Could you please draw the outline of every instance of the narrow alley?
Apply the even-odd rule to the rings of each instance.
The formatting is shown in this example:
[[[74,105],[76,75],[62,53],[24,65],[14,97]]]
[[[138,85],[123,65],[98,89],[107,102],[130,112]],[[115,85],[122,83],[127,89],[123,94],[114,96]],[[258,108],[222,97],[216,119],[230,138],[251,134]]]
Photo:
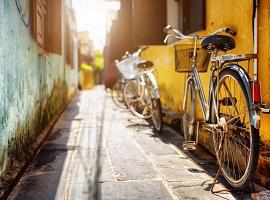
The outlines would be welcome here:
[[[1,0],[0,5],[0,200],[87,200],[220,200],[270,200],[270,49],[270,0],[228,0],[224,1],[208,0]]]
[[[55,125],[50,135],[8,199],[46,200],[51,199],[77,199],[81,200],[88,199],[121,199],[125,200],[134,199],[150,200],[157,199],[201,199],[234,199],[238,197],[226,192],[222,192],[215,194],[211,194],[210,189],[213,182],[213,176],[216,170],[215,159],[201,150],[197,156],[180,150],[182,139],[180,135],[166,126],[162,135],[155,134],[147,122],[133,116],[128,110],[120,109],[112,102],[109,92],[106,94],[103,86],[96,86],[93,90],[82,92],[71,102]],[[220,182],[216,187],[215,190],[226,189]]]

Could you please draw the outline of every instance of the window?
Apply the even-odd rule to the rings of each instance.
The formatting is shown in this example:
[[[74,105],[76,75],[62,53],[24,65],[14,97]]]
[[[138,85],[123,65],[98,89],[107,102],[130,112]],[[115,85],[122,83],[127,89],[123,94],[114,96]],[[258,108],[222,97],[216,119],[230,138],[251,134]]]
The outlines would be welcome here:
[[[179,16],[179,28],[184,34],[188,34],[205,29],[206,27],[206,22],[205,11],[206,9],[205,0],[179,0],[179,6],[178,10]]]
[[[62,14],[62,0],[31,0],[31,31],[34,38],[41,52],[44,52],[60,54],[62,53],[62,32],[61,28],[62,24],[61,22]]]

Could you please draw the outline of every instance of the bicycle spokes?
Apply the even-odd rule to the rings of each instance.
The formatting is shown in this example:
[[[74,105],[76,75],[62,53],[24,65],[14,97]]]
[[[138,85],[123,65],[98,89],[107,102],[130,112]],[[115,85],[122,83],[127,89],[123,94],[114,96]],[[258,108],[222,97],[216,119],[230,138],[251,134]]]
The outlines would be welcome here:
[[[220,131],[216,131],[216,145],[218,148],[217,155],[222,166],[222,171],[225,176],[232,182],[240,182],[243,178],[249,167],[251,154],[251,144],[250,142],[251,138],[250,133],[251,135],[250,119],[249,112],[248,103],[245,96],[245,91],[241,87],[237,79],[232,76],[225,76],[220,80],[218,93],[217,97],[218,107],[218,115],[219,119],[225,119],[226,126],[226,130],[222,129],[222,126]]]

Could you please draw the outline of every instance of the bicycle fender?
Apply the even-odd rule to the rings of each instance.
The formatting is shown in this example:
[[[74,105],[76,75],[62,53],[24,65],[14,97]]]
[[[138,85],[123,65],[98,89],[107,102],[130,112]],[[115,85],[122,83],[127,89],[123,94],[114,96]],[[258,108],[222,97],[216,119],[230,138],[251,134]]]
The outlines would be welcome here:
[[[155,94],[156,97],[159,98],[160,98],[159,90],[158,85],[158,84],[155,77],[154,76],[152,72],[148,72],[146,73],[149,80],[154,90]]]
[[[249,76],[246,72],[243,67],[237,64],[229,63],[230,64],[226,64],[220,72],[220,73],[228,69],[236,71],[240,76],[240,78],[241,78],[247,93],[248,99],[250,99],[249,103],[251,118],[251,125],[258,127],[258,123],[257,120],[258,115],[255,104],[253,104],[252,100],[252,96],[250,88],[250,80],[251,80]]]

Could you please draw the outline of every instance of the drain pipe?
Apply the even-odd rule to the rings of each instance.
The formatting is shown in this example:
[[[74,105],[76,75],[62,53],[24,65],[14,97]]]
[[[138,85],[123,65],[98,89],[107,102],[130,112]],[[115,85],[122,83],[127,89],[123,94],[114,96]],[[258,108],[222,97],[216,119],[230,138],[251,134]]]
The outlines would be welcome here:
[[[254,17],[253,21],[254,35],[253,41],[254,51],[253,49],[255,55],[257,55],[258,51],[258,0],[254,0],[254,7],[255,5],[254,12]],[[258,58],[254,60],[254,66],[253,75],[253,79],[255,82],[258,81]]]

